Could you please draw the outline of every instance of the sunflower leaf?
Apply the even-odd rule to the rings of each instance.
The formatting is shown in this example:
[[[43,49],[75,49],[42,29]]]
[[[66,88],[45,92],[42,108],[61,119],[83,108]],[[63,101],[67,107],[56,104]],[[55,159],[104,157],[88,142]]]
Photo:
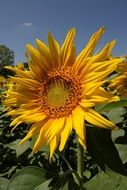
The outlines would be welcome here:
[[[65,183],[60,183],[62,184],[57,183],[57,186],[50,186],[50,184],[51,180],[48,180],[46,181],[38,186],[39,187],[37,187],[33,190],[43,190],[41,189],[48,190],[69,190],[68,187],[68,183],[67,182]]]
[[[119,152],[119,154],[124,164],[125,162],[127,166],[127,144],[116,144],[116,147]]]
[[[50,180],[47,180],[39,185],[40,186],[35,187],[34,190],[43,190],[41,189],[47,190],[51,190],[52,186],[51,188],[50,183],[52,179],[48,179]]]
[[[108,103],[109,104],[103,104],[96,106],[96,110],[100,112],[108,111],[112,109],[119,108],[125,106],[127,106],[127,99],[121,99],[120,101]]]
[[[48,179],[49,179],[54,175],[50,173],[49,173],[46,171],[41,169],[41,168],[30,166],[31,167],[27,167],[20,170],[12,177],[8,185],[6,190],[32,190],[36,187],[40,185],[40,184],[44,182]]]
[[[16,152],[17,157],[18,157],[23,153],[29,148],[30,148],[30,143],[28,140],[26,143],[19,145],[19,144],[21,140],[22,139],[18,139],[9,144],[9,148],[14,149]]]
[[[110,122],[111,121],[115,124],[117,124],[123,121],[124,119],[124,115],[125,111],[124,108],[120,107],[118,108],[117,108],[107,111],[109,112],[104,114],[109,118]]]
[[[122,162],[122,161],[116,148],[111,138],[111,131],[107,129],[100,129],[92,127],[88,127],[87,125],[87,143],[88,151],[91,155],[92,157],[95,161],[101,168],[102,170],[106,172],[106,168],[109,168],[114,171],[120,174],[127,176],[127,170]]]
[[[60,176],[59,177],[59,178],[52,183],[52,188],[50,189],[46,189],[49,190],[71,190],[69,189],[74,190],[79,190],[79,187],[75,182],[70,176],[67,177],[66,175],[66,177],[62,175]],[[39,190],[41,189],[36,189]]]
[[[119,176],[119,180],[115,180],[109,176],[107,175],[102,171],[99,173],[90,180],[84,184],[84,187],[88,190],[93,190],[96,186],[97,188],[97,190],[108,190],[106,189],[111,190],[123,190],[127,189],[127,182],[126,177],[122,176],[121,179]]]
[[[0,178],[0,190],[6,190],[7,185],[9,181],[8,179],[1,177]]]

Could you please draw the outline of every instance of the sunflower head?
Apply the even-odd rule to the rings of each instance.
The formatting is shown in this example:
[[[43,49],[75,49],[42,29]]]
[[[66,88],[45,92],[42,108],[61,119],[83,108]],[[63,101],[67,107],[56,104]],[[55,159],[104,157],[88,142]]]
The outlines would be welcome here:
[[[4,76],[0,76],[0,88],[2,88],[6,82],[6,80]]]
[[[126,57],[119,65],[118,63],[117,70],[117,74],[118,74],[116,78],[115,76],[115,78],[111,80],[111,82],[109,86],[111,89],[115,90],[115,92],[117,92],[120,96],[127,97],[127,62]]]
[[[0,78],[0,102],[3,101],[5,93],[6,89],[7,91],[8,78],[5,77],[1,75]]]
[[[28,63],[28,70],[23,70],[18,67],[10,67],[10,69],[14,70],[17,76],[11,77],[12,87],[8,90],[5,102],[6,107],[10,108],[7,114],[13,116],[13,120],[10,125],[15,127],[22,122],[30,123],[31,127],[21,143],[27,140],[37,134],[38,136],[33,149],[34,152],[38,151],[43,144],[47,143],[50,147],[50,159],[57,147],[62,151],[71,132],[75,130],[79,141],[84,148],[86,148],[85,123],[87,121],[95,126],[106,128],[114,129],[117,127],[112,123],[104,118],[94,110],[94,105],[102,103],[106,103],[119,100],[118,96],[113,96],[102,87],[106,80],[107,76],[113,72],[116,68],[118,63],[122,62],[121,58],[108,59],[111,57],[111,52],[115,44],[114,40],[105,45],[100,51],[94,54],[94,50],[97,43],[101,36],[104,32],[104,28],[101,28],[93,34],[85,48],[81,51],[80,55],[76,55],[76,49],[74,41],[76,30],[73,27],[67,34],[63,43],[62,47],[49,32],[48,37],[48,45],[38,39],[36,40],[37,48],[35,48],[31,45],[27,44],[26,58]]]

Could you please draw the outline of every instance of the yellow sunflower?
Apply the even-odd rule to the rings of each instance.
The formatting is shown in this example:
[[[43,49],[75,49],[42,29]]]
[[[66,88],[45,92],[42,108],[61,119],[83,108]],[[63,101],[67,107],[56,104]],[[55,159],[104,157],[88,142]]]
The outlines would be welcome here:
[[[94,106],[97,104],[120,100],[117,96],[113,96],[102,87],[105,82],[106,77],[116,69],[117,64],[121,62],[122,58],[118,58],[110,60],[111,52],[115,44],[114,40],[105,45],[105,47],[96,54],[93,53],[95,47],[99,39],[104,32],[104,28],[101,28],[93,34],[88,43],[78,56],[76,56],[76,48],[74,42],[75,34],[75,30],[73,27],[67,34],[61,47],[50,33],[48,35],[48,45],[47,45],[38,39],[36,41],[37,45],[37,49],[30,44],[26,45],[27,50],[26,55],[29,67],[29,70],[22,70],[15,67],[8,67],[16,72],[16,76],[10,78],[14,84],[9,90],[5,101],[5,106],[11,109],[8,112],[9,115],[13,116],[13,120],[10,125],[15,127],[22,122],[26,122],[31,123],[31,127],[28,132],[28,133],[21,142],[21,143],[38,134],[38,137],[33,148],[33,152],[37,152],[43,144],[47,143],[50,147],[50,159],[57,147],[62,151],[73,129],[74,129],[77,135],[79,143],[86,149],[86,135],[85,120],[95,126],[104,128],[115,129],[116,127],[113,123],[107,120],[94,110]]]
[[[6,82],[6,78],[4,76],[0,76],[0,88],[2,88]]]
[[[15,67],[18,67],[19,70],[25,70],[25,68],[24,64],[19,62],[16,66],[15,64]]]
[[[1,102],[2,101],[4,97],[4,93],[7,88],[6,88],[8,81],[8,79],[1,75],[0,78],[0,104]]]
[[[120,93],[118,94],[124,97],[127,97],[127,64],[126,60],[122,62],[123,63],[118,64],[117,68],[118,76],[111,80],[111,82],[109,86],[111,89],[115,90],[115,92]]]

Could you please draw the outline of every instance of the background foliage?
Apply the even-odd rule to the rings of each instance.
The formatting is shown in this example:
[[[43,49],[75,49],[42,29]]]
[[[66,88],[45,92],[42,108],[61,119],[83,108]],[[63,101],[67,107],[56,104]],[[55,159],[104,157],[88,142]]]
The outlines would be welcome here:
[[[25,184],[30,183],[31,175],[35,179],[33,184],[29,188],[25,187],[26,190],[32,189],[32,188],[36,190],[45,188],[46,189],[73,189],[79,189],[73,180],[73,177],[71,172],[64,175],[68,169],[68,161],[74,171],[76,168],[76,151],[77,147],[75,139],[75,133],[72,133],[70,137],[67,145],[65,149],[61,154],[58,152],[55,154],[51,163],[49,163],[49,147],[46,146],[41,149],[38,153],[33,155],[32,149],[35,139],[32,139],[26,143],[22,145],[18,145],[19,141],[24,137],[27,132],[28,128],[27,124],[20,124],[12,133],[9,125],[11,118],[9,117],[4,117],[1,119],[0,130],[0,174],[3,186],[0,190],[9,189],[17,190],[17,184]],[[98,190],[105,189],[105,185],[110,190],[118,189],[126,190],[127,186],[126,180],[127,170],[126,172],[127,164],[127,126],[126,128],[127,120],[127,109],[116,106],[116,108],[108,110],[105,108],[96,108],[107,117],[110,115],[110,119],[116,123],[121,129],[116,131],[112,131],[105,129],[100,129],[94,128],[87,123],[87,144],[88,150],[84,154],[84,189],[92,190],[94,187],[98,186]],[[24,188],[24,185],[18,189],[21,190]],[[8,180],[9,186],[5,187],[7,186],[6,180]],[[22,174],[25,177],[21,178]],[[35,177],[38,175],[39,179]],[[2,112],[2,106],[1,108],[1,114]],[[65,175],[62,177],[60,176]]]
[[[0,75],[4,75],[5,76],[10,73],[10,72],[5,69],[4,66],[7,66],[15,64],[14,63],[14,54],[13,50],[10,50],[7,46],[3,45],[0,45]]]

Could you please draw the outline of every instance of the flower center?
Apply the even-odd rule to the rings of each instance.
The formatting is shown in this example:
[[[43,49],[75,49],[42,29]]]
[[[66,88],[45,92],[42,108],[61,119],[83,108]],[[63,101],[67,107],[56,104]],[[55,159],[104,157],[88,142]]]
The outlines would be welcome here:
[[[63,81],[59,79],[58,81],[51,82],[51,84],[49,84],[45,87],[47,87],[44,98],[45,102],[48,102],[46,103],[50,106],[48,107],[55,108],[60,108],[58,107],[63,106],[65,105],[67,100],[69,97],[69,92],[66,86]]]
[[[60,70],[55,70],[47,74],[46,78],[42,83],[40,88],[39,89],[39,101],[41,105],[41,108],[44,113],[51,118],[57,118],[67,116],[71,113],[73,109],[77,106],[79,101],[81,100],[82,90],[79,78],[78,77],[71,74],[70,73],[68,70],[64,71]]]

